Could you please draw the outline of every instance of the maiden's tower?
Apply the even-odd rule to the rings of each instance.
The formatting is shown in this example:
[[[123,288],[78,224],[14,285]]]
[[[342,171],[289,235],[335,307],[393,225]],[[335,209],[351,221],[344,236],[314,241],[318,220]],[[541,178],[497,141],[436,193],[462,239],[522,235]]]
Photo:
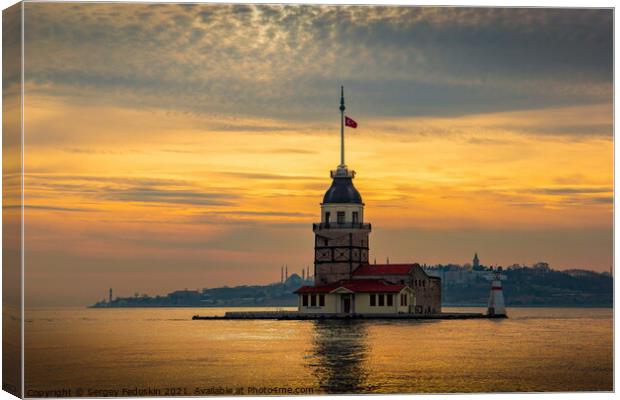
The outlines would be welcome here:
[[[314,286],[305,286],[295,291],[299,296],[299,312],[321,313],[362,314],[412,313],[417,314],[437,314],[441,312],[441,282],[439,278],[428,276],[418,263],[404,264],[369,264],[369,237],[371,230],[371,224],[364,221],[364,205],[361,195],[354,185],[355,171],[349,169],[345,162],[345,147],[344,132],[345,126],[357,127],[357,123],[345,116],[344,91],[341,87],[340,110],[341,127],[340,138],[340,164],[330,174],[332,181],[322,200],[320,223],[313,223],[314,241],[314,265],[315,279]]]

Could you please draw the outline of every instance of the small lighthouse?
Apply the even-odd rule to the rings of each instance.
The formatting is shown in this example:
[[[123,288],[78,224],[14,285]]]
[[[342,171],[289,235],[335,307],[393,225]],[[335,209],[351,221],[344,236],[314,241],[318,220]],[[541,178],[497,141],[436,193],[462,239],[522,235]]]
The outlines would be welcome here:
[[[494,273],[494,278],[491,285],[491,290],[489,298],[487,314],[488,316],[497,317],[506,317],[506,313],[504,301],[503,290],[501,280],[501,267],[498,267]]]

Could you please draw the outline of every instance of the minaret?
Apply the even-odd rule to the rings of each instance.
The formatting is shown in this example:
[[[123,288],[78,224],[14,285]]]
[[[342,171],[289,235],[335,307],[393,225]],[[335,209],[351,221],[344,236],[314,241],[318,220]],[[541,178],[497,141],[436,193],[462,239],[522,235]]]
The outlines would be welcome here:
[[[368,241],[371,225],[364,222],[363,216],[364,206],[361,195],[353,185],[355,171],[349,170],[345,162],[344,123],[345,104],[343,87],[341,87],[340,110],[341,133],[340,148],[340,163],[335,170],[329,172],[333,182],[324,196],[321,206],[321,222],[313,224],[313,230],[315,234],[315,250],[314,273],[315,285],[323,285],[342,280],[351,279],[353,271],[363,264],[368,264]]]
[[[111,306],[112,302],[113,294],[113,290],[111,287],[109,290],[109,296],[108,305]]]
[[[495,271],[494,279],[492,282],[488,305],[487,315],[495,317],[506,317],[506,313],[504,301],[503,290],[501,280],[501,267],[498,267]]]
[[[479,268],[479,259],[477,253],[478,252],[476,252],[472,261],[472,267],[475,269]]]
[[[285,265],[285,280],[288,280],[288,267],[289,266]]]
[[[284,268],[285,267],[281,266],[281,283],[285,282],[284,281]]]

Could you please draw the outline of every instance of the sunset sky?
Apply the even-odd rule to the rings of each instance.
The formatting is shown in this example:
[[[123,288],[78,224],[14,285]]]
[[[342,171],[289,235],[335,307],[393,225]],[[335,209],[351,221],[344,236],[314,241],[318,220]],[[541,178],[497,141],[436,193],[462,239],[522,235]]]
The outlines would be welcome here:
[[[164,294],[177,289],[278,281],[282,264],[295,273],[313,262],[312,222],[319,221],[319,205],[339,158],[339,89],[344,84],[348,115],[359,123],[358,129],[347,131],[347,164],[357,172],[355,183],[366,205],[365,219],[373,224],[370,259],[380,262],[467,263],[477,251],[483,265],[546,262],[556,269],[585,268],[608,271],[612,263],[613,159],[612,10],[266,6],[25,3],[25,105],[26,299],[28,305],[85,305],[103,298],[111,286],[120,297],[136,293]]]

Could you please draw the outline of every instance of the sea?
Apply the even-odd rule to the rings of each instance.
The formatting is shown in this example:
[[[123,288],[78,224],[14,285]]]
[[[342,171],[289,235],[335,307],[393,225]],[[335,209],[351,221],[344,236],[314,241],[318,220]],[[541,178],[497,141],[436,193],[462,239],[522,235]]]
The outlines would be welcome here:
[[[26,310],[25,318],[25,395],[31,397],[41,397],[52,394],[67,396],[109,396],[312,395],[327,393],[439,393],[613,391],[613,310],[608,308],[508,308],[509,319],[437,320],[274,321],[270,320],[192,320],[192,315],[222,315],[227,311],[249,310],[238,308],[114,308],[107,309],[53,308]],[[484,312],[478,308],[443,308],[448,312]]]

